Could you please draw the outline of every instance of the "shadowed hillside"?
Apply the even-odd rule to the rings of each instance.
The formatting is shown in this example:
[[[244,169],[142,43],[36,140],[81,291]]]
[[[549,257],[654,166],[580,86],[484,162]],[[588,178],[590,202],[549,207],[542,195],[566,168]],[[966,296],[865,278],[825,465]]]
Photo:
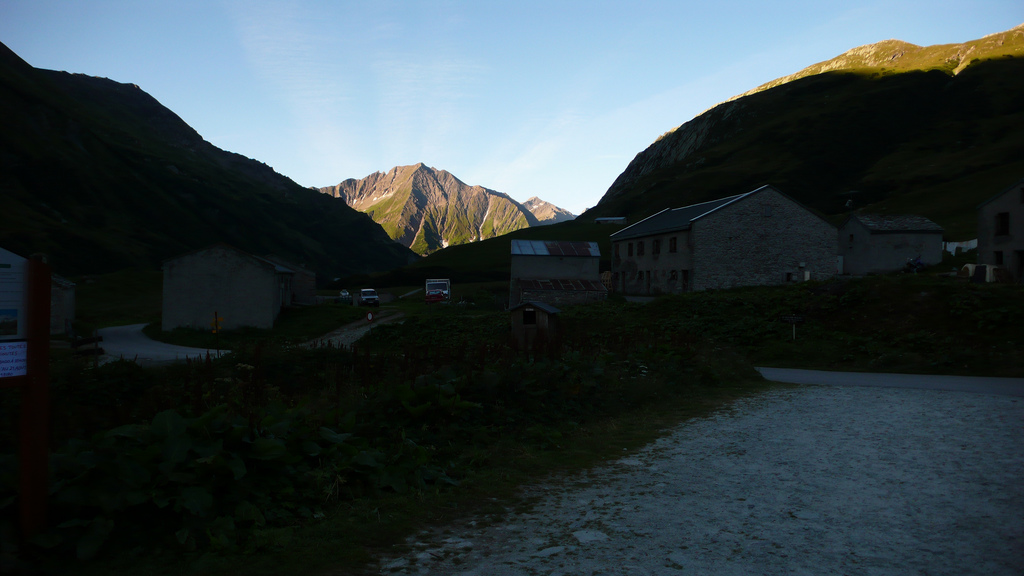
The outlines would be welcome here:
[[[83,75],[34,69],[0,44],[0,180],[0,245],[19,254],[47,253],[58,271],[65,274],[104,272],[128,267],[155,268],[163,259],[217,242],[225,242],[257,254],[274,253],[328,276],[394,268],[407,263],[413,254],[390,240],[379,226],[341,202],[300,186],[262,163],[220,149],[207,142],[181,119],[136,86]]]
[[[891,41],[858,49],[789,77],[768,84],[743,97],[719,105],[668,133],[637,155],[586,217],[627,215],[634,220],[660,210],[746,192],[768,182],[810,207],[837,216],[863,207],[877,212],[914,212],[942,224],[951,240],[975,237],[974,206],[1024,175],[1024,27],[967,44],[924,48]]]

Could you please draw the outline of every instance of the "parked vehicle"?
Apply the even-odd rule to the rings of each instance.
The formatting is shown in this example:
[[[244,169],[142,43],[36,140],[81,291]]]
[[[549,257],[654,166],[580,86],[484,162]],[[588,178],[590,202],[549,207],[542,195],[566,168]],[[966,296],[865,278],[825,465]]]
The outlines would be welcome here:
[[[335,302],[344,304],[346,303],[351,304],[352,300],[352,296],[348,290],[343,289],[339,292],[339,296]]]
[[[426,303],[444,303],[450,301],[451,296],[450,289],[450,281],[447,279],[427,279],[425,286],[425,299]]]
[[[361,306],[366,306],[379,307],[379,298],[375,289],[360,289],[359,304]]]

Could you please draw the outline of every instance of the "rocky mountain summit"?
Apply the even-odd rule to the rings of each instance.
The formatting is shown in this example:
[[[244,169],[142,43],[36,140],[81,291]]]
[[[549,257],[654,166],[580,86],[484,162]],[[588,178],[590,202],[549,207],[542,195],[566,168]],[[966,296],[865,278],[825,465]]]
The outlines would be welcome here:
[[[498,236],[523,228],[565,220],[568,212],[538,199],[533,199],[542,217],[535,216],[532,209],[517,202],[507,195],[478,185],[467,185],[450,173],[421,164],[395,167],[386,172],[377,172],[361,179],[347,179],[335,186],[319,188],[320,192],[342,199],[350,206],[369,215],[384,228],[391,238],[418,253],[425,255],[452,245],[468,243]]]
[[[553,224],[561,222],[573,220],[576,216],[568,211],[534,196],[522,204],[528,210],[536,217],[541,225]]]

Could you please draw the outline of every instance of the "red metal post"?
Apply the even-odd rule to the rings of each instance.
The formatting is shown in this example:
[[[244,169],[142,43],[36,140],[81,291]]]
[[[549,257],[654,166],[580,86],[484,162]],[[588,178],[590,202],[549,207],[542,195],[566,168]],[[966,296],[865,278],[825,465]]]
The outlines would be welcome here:
[[[19,427],[19,495],[22,533],[24,538],[29,538],[41,531],[46,524],[49,472],[48,467],[50,416],[49,381],[49,333],[51,298],[51,268],[43,260],[33,258],[27,261],[27,341],[27,383],[21,388],[21,411]]]

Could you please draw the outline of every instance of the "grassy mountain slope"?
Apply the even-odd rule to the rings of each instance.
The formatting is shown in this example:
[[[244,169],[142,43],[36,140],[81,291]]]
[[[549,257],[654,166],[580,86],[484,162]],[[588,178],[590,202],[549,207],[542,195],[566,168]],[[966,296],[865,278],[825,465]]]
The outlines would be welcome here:
[[[769,182],[810,207],[840,218],[850,209],[923,214],[944,226],[949,239],[975,238],[975,206],[1024,175],[1024,26],[970,43],[924,48],[893,41],[857,48],[844,55],[753,90],[745,96],[721,104],[663,136],[635,158],[586,217],[627,216],[633,221],[667,207],[680,206],[744,192]]]
[[[350,206],[367,213],[380,223],[392,238],[420,254],[428,254],[449,246],[479,241],[542,223],[528,207],[499,192],[479,186],[468,186],[449,172],[428,167],[421,163],[411,166],[396,167],[385,173],[378,172],[361,179],[348,179],[335,186],[320,188],[321,192],[345,200]],[[553,211],[562,210],[548,204]]]
[[[260,162],[215,148],[172,112],[136,86],[88,76],[35,69],[0,44],[0,178],[0,245],[19,254],[47,253],[58,272],[69,275],[110,271],[128,267],[155,268],[163,259],[217,242],[226,242],[256,254],[274,253],[330,276],[393,268],[408,263],[411,253],[393,241],[371,219],[340,202],[300,186]]]

